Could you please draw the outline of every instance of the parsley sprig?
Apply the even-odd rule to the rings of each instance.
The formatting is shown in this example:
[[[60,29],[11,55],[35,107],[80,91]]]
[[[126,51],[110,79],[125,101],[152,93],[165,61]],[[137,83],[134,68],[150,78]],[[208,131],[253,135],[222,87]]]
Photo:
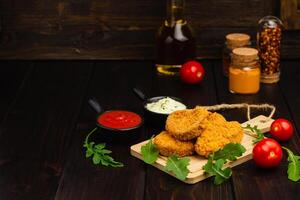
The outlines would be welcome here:
[[[226,145],[225,144],[224,148],[210,155],[207,162],[203,167],[204,171],[209,174],[209,175],[214,176],[214,184],[218,185],[222,183],[230,178],[232,174],[232,170],[231,169],[227,167],[228,168],[223,169],[224,164],[229,160],[230,161],[234,161],[246,151],[245,147],[238,143],[230,143]]]
[[[251,127],[250,123],[249,125],[248,123],[246,127],[243,127],[243,129],[247,130],[255,134],[256,139],[254,141],[253,139],[253,144],[255,144],[262,140],[263,138],[264,140],[264,135],[261,131],[261,130],[257,128],[257,125],[256,125],[252,127]]]
[[[89,138],[91,134],[95,132],[97,129],[97,127],[96,127],[86,136],[83,147],[87,148],[86,149],[86,158],[92,157],[92,160],[93,164],[97,165],[100,164],[104,166],[117,167],[122,167],[124,166],[123,163],[115,161],[109,154],[113,153],[109,150],[105,149],[106,144],[104,143],[95,144],[95,142],[89,142]]]

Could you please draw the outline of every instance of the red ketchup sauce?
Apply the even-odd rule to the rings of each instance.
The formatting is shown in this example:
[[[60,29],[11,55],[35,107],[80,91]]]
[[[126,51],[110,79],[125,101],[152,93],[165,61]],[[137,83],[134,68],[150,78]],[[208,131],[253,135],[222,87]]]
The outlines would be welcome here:
[[[116,129],[126,129],[135,127],[141,124],[142,120],[140,116],[137,114],[133,112],[120,110],[117,110],[113,111],[108,111],[102,114],[97,118],[97,122],[101,125],[109,128]]]

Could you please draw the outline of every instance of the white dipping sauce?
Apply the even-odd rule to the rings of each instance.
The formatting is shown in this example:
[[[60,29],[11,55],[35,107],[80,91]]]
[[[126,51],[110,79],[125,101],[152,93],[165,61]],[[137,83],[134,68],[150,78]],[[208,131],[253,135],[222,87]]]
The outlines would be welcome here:
[[[150,111],[157,113],[164,114],[169,114],[173,112],[178,110],[182,110],[186,109],[186,106],[180,102],[177,101],[169,97],[167,97],[162,99],[161,99],[158,101],[146,104],[146,108]]]

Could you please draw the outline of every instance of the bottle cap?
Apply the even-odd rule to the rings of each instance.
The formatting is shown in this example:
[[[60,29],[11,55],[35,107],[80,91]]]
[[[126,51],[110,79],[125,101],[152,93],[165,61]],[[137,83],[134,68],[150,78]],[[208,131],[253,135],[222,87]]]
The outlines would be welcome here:
[[[232,49],[235,48],[244,46],[249,44],[250,38],[250,36],[246,34],[240,33],[233,33],[226,35],[226,38],[227,46]]]
[[[243,47],[239,48],[235,48],[232,52],[232,59],[234,63],[249,62],[250,62],[254,61],[258,59],[258,50],[254,48],[250,48]]]

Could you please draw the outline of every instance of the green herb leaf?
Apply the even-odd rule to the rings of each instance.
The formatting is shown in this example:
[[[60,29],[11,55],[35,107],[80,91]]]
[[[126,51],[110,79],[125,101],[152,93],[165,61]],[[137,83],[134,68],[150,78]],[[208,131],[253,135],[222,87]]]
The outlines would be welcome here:
[[[292,181],[296,182],[300,180],[300,156],[294,155],[294,153],[292,151],[285,147],[281,147],[286,150],[288,154],[288,163],[289,161],[287,173],[288,175],[288,179],[292,180]]]
[[[232,170],[229,168],[225,168],[224,170],[220,169],[218,170],[218,174],[216,175],[214,180],[214,184],[218,185],[222,184],[222,183],[230,178],[232,174]]]
[[[250,123],[249,125],[248,123],[246,127],[243,127],[243,129],[248,130],[251,132],[256,134],[256,138],[257,139],[253,140],[254,145],[255,144],[262,140],[263,138],[264,140],[264,134],[260,131],[262,130],[258,129],[256,125],[252,127],[251,127]]]
[[[179,158],[175,155],[171,155],[173,156],[168,157],[167,164],[166,162],[165,170],[168,171],[173,172],[177,178],[181,180],[185,180],[189,172],[188,168],[186,167],[189,165],[190,159],[187,157]]]
[[[104,143],[100,143],[100,144],[95,145],[95,149],[97,150],[101,150],[105,148],[105,144]]]
[[[203,166],[203,170],[207,173],[213,176],[214,174],[215,176],[215,173],[213,169],[213,164],[214,166],[213,160],[213,156],[210,156],[208,159],[207,163]]]
[[[101,152],[103,154],[109,154],[113,152],[111,151],[106,149],[102,149]]]
[[[100,163],[100,155],[96,153],[94,153],[93,158],[93,163],[96,165]]]
[[[213,155],[214,160],[224,159],[225,161],[227,160],[234,161],[246,151],[245,147],[239,143],[230,143],[226,145],[225,144],[224,148],[214,153],[214,157]]]
[[[93,147],[95,143],[96,142],[91,142],[87,144],[87,146],[89,149],[93,149]]]
[[[149,164],[150,164],[154,163],[157,159],[159,155],[159,151],[158,150],[153,143],[153,136],[152,136],[148,143],[142,146],[141,148],[141,152],[143,159],[143,161]]]
[[[223,159],[218,159],[215,163],[215,165],[213,165],[213,170],[215,171],[216,175],[214,181],[215,184],[218,185],[222,183],[226,180],[230,178],[232,174],[232,172],[230,168],[227,168],[223,170],[222,168],[225,162]]]
[[[94,152],[90,149],[87,149],[86,152],[86,158],[91,157],[92,156]]]
[[[101,159],[100,161],[102,165],[107,166],[118,167],[122,167],[125,166],[121,163],[116,161],[115,162],[113,158],[108,155],[103,155],[102,154]]]
[[[209,156],[207,163],[203,166],[203,170],[207,173],[212,176],[214,176],[214,184],[218,185],[222,183],[230,178],[232,174],[232,169],[228,168],[223,169],[224,164],[229,160],[234,161],[246,151],[245,147],[238,143],[230,143],[226,145],[225,144],[224,148],[216,152]]]
[[[108,155],[108,154],[113,153],[109,150],[105,149],[105,143],[95,144],[95,142],[89,142],[88,140],[91,134],[95,132],[97,129],[98,128],[94,128],[86,137],[83,145],[86,149],[86,153],[85,154],[87,158],[92,157],[93,164],[97,165],[100,164],[104,166],[118,167],[122,167],[124,166],[123,163],[115,161],[114,160],[113,158]]]
[[[223,159],[218,159],[218,160],[214,162],[213,160],[213,156],[210,156],[207,163],[206,164],[203,168],[205,171],[207,173],[212,176],[215,176],[214,180],[214,184],[218,185],[222,183],[231,177],[232,173],[232,170],[229,168],[222,169],[225,162],[225,160]]]

